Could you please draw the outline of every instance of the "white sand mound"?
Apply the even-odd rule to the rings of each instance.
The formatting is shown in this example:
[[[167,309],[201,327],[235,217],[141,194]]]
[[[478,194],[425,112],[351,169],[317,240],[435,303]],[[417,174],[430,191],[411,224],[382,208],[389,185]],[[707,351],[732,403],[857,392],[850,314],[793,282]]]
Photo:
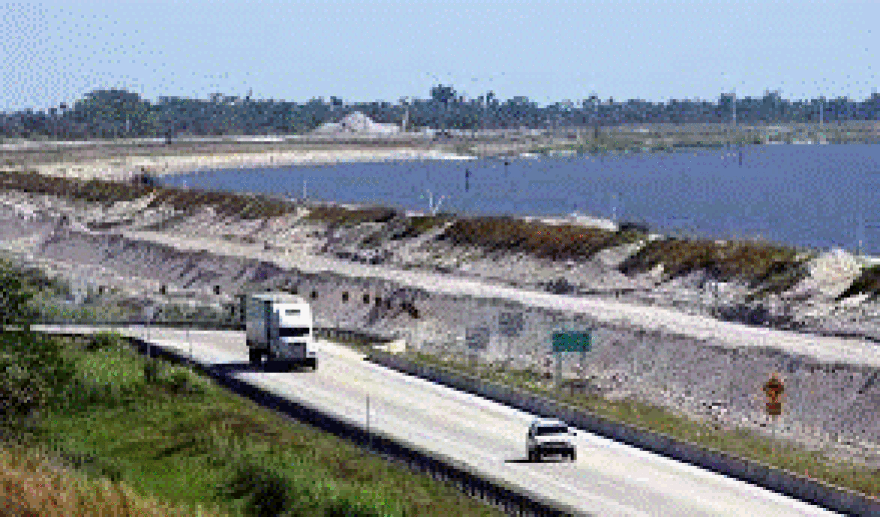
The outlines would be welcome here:
[[[364,134],[395,134],[400,132],[400,127],[395,124],[387,124],[377,123],[361,112],[353,112],[346,116],[339,123],[326,123],[313,130],[317,134],[337,134],[341,133]]]

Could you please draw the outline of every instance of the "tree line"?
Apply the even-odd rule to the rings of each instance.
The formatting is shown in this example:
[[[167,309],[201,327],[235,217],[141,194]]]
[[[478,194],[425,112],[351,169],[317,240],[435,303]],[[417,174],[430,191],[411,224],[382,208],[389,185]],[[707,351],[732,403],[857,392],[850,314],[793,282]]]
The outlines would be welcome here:
[[[640,123],[730,123],[735,119],[739,123],[807,123],[876,120],[880,117],[880,94],[875,93],[861,102],[846,98],[798,100],[783,99],[778,92],[767,92],[761,97],[736,97],[723,93],[717,101],[674,99],[663,103],[634,99],[620,101],[610,98],[603,100],[595,95],[578,102],[564,101],[542,106],[522,95],[502,100],[491,93],[468,99],[447,84],[431,87],[429,99],[401,99],[397,102],[346,102],[337,97],[311,99],[304,103],[213,94],[208,98],[160,97],[155,103],[124,89],[100,89],[92,91],[71,105],[64,104],[41,111],[31,109],[0,113],[0,136],[11,138],[52,138],[75,139],[124,137],[171,137],[181,135],[237,135],[304,134],[327,122],[336,122],[349,113],[358,111],[381,123],[406,124],[408,128],[457,129],[461,130],[600,126]]]

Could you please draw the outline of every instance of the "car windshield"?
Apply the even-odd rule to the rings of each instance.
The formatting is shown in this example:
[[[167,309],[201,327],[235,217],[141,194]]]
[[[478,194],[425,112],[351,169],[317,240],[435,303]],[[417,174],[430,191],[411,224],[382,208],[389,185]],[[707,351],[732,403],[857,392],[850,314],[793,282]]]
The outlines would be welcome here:
[[[281,327],[279,330],[279,337],[301,337],[309,335],[309,329],[306,327],[298,328],[294,328]]]
[[[535,435],[538,436],[549,435],[564,434],[568,434],[568,429],[563,426],[545,426],[536,428]]]

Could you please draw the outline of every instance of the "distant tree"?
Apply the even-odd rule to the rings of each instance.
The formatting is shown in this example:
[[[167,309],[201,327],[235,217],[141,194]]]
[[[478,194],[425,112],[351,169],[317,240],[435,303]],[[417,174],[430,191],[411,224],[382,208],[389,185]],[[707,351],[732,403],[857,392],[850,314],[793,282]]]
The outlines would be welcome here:
[[[254,99],[250,91],[244,99],[212,92],[206,100],[161,96],[156,104],[142,100],[138,94],[121,89],[100,89],[87,94],[70,108],[65,104],[39,112],[27,109],[12,113],[0,113],[0,135],[30,138],[62,134],[66,138],[83,138],[114,135],[143,136],[177,135],[181,133],[210,135],[305,132],[357,109],[379,122],[400,123],[406,116],[412,125],[465,128],[488,127],[544,127],[548,124],[598,125],[643,122],[676,122],[729,123],[732,119],[734,97],[723,93],[716,102],[683,99],[666,102],[651,102],[634,99],[618,102],[612,97],[602,102],[595,93],[579,103],[550,102],[542,108],[522,96],[500,101],[492,90],[475,98],[467,98],[450,85],[439,84],[431,88],[429,98],[391,104],[383,101],[368,101],[345,103],[340,97],[316,98],[304,103]],[[788,101],[777,91],[766,91],[762,98],[736,98],[737,118],[744,123],[813,121],[876,120],[880,117],[880,99],[876,93],[870,98],[859,102],[846,98]]]
[[[441,84],[431,88],[430,92],[432,100],[443,105],[447,105],[451,101],[455,99],[458,95],[454,88],[451,86],[445,86]]]
[[[140,96],[136,93],[121,89],[99,89],[89,93],[81,100],[75,103],[74,110],[80,113],[90,124],[93,132],[103,136],[116,135],[132,132],[140,134],[149,130],[149,104],[141,100]]]

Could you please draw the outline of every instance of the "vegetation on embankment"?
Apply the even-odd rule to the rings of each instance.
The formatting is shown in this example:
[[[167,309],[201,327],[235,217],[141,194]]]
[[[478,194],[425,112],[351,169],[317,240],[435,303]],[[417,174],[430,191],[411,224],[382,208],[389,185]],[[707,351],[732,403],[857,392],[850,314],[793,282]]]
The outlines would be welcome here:
[[[132,488],[130,484],[113,481],[105,477],[95,477],[82,472],[57,467],[57,460],[39,449],[12,444],[0,449],[0,495],[4,502],[3,515],[27,516],[75,517],[101,515],[112,515],[120,517],[177,517],[192,516],[207,517],[224,515],[224,513],[202,507],[168,504],[155,497],[146,496]]]
[[[122,347],[108,347],[89,352],[71,343],[66,350],[80,373],[79,399],[68,404],[65,410],[49,414],[39,427],[40,436],[67,455],[87,455],[109,464],[104,471],[145,493],[154,494],[176,504],[209,503],[230,514],[263,515],[268,510],[294,515],[447,515],[457,512],[463,515],[495,515],[499,514],[455,490],[424,476],[395,466],[340,439],[282,417],[231,394],[187,369],[147,360]]]
[[[810,255],[800,253],[796,250],[764,242],[743,242],[696,239],[687,240],[669,239],[649,242],[620,265],[620,271],[628,275],[644,273],[662,265],[663,277],[669,279],[696,271],[704,271],[715,280],[722,281],[738,280],[771,292],[782,292],[792,287],[807,275],[805,264]]]
[[[4,190],[17,190],[35,194],[56,196],[73,201],[80,201],[108,206],[118,202],[129,202],[150,195],[155,196],[148,206],[155,207],[165,205],[185,213],[190,213],[200,208],[211,207],[218,215],[246,219],[262,219],[276,217],[292,212],[297,207],[294,203],[264,196],[217,191],[156,186],[119,181],[99,180],[85,180],[41,175],[33,171],[0,172],[0,187]]]
[[[514,370],[502,365],[474,365],[456,355],[444,357],[409,351],[406,358],[422,364],[438,366],[481,378],[485,381],[513,387],[544,396],[592,413],[616,422],[620,422],[668,435],[677,439],[728,453],[734,456],[749,459],[874,497],[880,496],[880,469],[832,458],[821,452],[809,450],[800,445],[784,439],[772,439],[747,429],[729,426],[711,420],[700,422],[662,407],[644,403],[634,399],[609,400],[597,392],[574,388],[577,381],[566,380],[561,391],[555,391],[553,378],[534,369]]]
[[[391,208],[381,207],[366,207],[352,208],[328,204],[322,204],[310,208],[309,213],[306,217],[309,220],[324,223],[333,226],[355,226],[364,223],[382,223],[390,221],[398,215],[398,211]]]
[[[616,232],[570,224],[561,224],[557,225],[526,221],[509,217],[476,217],[456,220],[439,238],[455,245],[478,246],[490,252],[519,252],[553,260],[586,259],[602,249],[630,243],[647,238],[647,235],[632,231]]]
[[[650,240],[644,229],[629,227],[616,232],[570,224],[549,224],[506,217],[463,217],[447,213],[407,217],[399,209],[377,206],[350,207],[321,203],[311,204],[305,220],[334,227],[359,225],[365,223],[392,223],[400,226],[388,236],[394,240],[414,238],[447,223],[453,223],[437,238],[455,245],[476,246],[490,252],[516,251],[554,260],[586,260],[602,249],[642,241],[647,242],[642,249],[620,265],[620,270],[627,275],[647,272],[662,264],[665,280],[702,269],[717,280],[740,280],[754,287],[752,298],[785,291],[807,276],[806,262],[817,255],[815,250],[805,251],[761,241],[716,241],[696,238]],[[133,184],[129,182],[88,180],[42,176],[36,172],[0,172],[0,189],[63,197],[67,199],[107,205],[122,201],[132,201],[153,193],[149,207],[167,205],[181,212],[178,218],[210,206],[221,217],[264,220],[295,212],[298,206],[295,202],[261,195]],[[844,296],[865,292],[875,296],[880,292],[878,268],[867,268],[846,292]],[[372,242],[372,246],[381,247],[382,242]]]

